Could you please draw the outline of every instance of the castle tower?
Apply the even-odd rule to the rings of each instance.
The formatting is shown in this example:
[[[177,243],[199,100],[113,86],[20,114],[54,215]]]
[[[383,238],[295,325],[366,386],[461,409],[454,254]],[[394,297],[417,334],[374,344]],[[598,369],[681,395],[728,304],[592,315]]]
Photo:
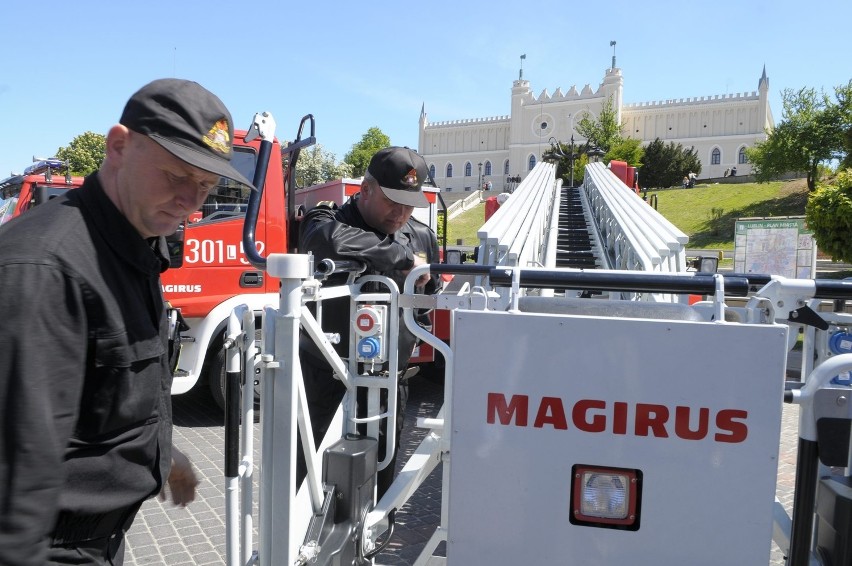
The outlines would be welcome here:
[[[522,134],[525,130],[524,125],[524,114],[523,109],[526,102],[530,101],[533,97],[529,81],[521,79],[513,81],[511,104],[510,120],[509,159],[509,175],[527,174],[525,163],[526,158]]]
[[[428,120],[425,111],[425,103],[426,102],[422,103],[421,112],[419,120],[418,152],[422,155],[425,150],[425,128],[428,124]]]
[[[764,64],[762,74],[759,80],[758,87],[759,100],[760,102],[758,118],[758,123],[764,131],[771,130],[774,126],[774,122],[769,105],[769,80],[766,73],[765,65]]]
[[[612,108],[616,114],[616,121],[620,124],[622,120],[623,92],[623,77],[620,69],[613,66],[607,70],[602,85],[602,92],[605,100],[612,99]]]

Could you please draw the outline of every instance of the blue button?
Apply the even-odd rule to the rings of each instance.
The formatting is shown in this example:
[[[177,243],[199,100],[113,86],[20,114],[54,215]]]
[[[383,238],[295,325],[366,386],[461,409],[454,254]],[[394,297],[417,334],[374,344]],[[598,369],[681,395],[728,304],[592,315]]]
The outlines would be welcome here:
[[[852,386],[852,377],[850,377],[850,372],[846,371],[848,372],[843,372],[837,376],[832,379],[830,383],[835,385],[848,386]]]
[[[843,354],[852,352],[852,334],[841,331],[833,333],[829,340],[829,348],[833,354]]]
[[[374,358],[379,354],[381,345],[379,339],[375,337],[366,337],[359,341],[357,347],[358,355],[363,358]]]

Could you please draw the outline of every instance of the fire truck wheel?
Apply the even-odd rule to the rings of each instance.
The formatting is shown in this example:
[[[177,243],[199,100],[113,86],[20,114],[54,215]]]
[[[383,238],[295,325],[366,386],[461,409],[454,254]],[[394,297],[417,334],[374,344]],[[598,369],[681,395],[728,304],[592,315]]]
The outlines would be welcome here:
[[[208,375],[208,382],[211,395],[216,404],[223,410],[225,406],[224,395],[226,373],[225,360],[225,353],[223,349],[219,349],[210,364]],[[255,385],[255,409],[259,408],[259,385]]]

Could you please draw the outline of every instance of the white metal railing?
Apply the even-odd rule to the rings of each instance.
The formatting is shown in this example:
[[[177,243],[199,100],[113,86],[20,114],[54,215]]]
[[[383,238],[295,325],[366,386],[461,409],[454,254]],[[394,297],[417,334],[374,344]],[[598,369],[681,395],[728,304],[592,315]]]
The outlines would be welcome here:
[[[594,234],[593,240],[600,255],[601,268],[666,273],[686,273],[686,245],[689,238],[632,191],[602,163],[587,164],[581,196]],[[539,163],[500,208],[477,232],[479,239],[478,262],[482,265],[516,267],[555,267],[558,230],[561,183],[555,176],[555,164]],[[657,301],[671,301],[672,295],[646,294],[630,298]]]
[[[555,175],[555,165],[541,162],[536,166],[498,210],[477,232],[480,242],[478,254],[478,262],[483,265],[504,266],[545,266],[548,242],[553,210],[559,207],[561,180],[557,182]]]
[[[473,207],[478,205],[482,200],[482,190],[478,190],[461,200],[455,202],[447,208],[447,216],[448,220],[456,217]]]
[[[593,163],[586,166],[584,188],[596,228],[599,233],[601,244],[609,255],[614,269],[678,273],[686,271],[685,247],[689,237],[677,228],[630,190],[602,163]]]

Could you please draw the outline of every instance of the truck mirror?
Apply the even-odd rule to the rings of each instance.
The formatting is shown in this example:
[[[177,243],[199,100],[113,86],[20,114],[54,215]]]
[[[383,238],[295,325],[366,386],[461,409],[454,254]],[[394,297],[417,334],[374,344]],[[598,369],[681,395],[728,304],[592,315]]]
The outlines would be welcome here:
[[[456,265],[454,264],[459,264],[463,263],[463,253],[459,250],[447,250],[446,259],[446,263]]]
[[[691,263],[691,265],[698,273],[716,273],[718,270],[718,264],[719,260],[718,257],[706,257],[702,256],[694,259]]]

